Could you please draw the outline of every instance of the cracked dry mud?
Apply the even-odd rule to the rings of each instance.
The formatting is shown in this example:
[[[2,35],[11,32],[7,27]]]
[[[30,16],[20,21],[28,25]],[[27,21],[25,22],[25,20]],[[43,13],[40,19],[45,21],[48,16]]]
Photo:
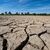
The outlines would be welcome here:
[[[0,16],[0,50],[50,50],[50,16]]]

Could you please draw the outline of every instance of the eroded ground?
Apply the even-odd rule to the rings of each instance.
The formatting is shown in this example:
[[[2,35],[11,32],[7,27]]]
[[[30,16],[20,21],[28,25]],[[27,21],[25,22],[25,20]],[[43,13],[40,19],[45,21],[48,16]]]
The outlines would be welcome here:
[[[50,16],[0,16],[0,50],[50,50]]]

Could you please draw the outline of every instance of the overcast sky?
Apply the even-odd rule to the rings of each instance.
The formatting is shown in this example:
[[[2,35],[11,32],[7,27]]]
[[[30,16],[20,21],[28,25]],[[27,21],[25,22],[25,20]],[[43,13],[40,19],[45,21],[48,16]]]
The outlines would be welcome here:
[[[50,13],[50,0],[0,0],[0,13],[3,12],[8,11],[6,12],[10,11],[14,13],[17,12],[27,12],[40,13]]]

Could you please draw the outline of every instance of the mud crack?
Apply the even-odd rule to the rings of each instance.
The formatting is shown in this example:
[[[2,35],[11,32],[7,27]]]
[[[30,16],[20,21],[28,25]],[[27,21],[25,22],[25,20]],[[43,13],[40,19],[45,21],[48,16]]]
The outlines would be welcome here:
[[[3,38],[3,45],[2,46],[3,46],[3,49],[2,50],[7,50],[7,39],[4,39],[4,36],[3,36],[4,34],[1,34],[0,37]],[[5,33],[6,34],[6,33]]]
[[[0,25],[3,26],[7,26],[13,23],[14,22],[11,22],[4,25]]]
[[[29,36],[26,30],[27,29],[27,25],[24,30],[27,35],[27,38],[22,42],[21,43],[15,50],[22,50],[23,48],[27,43],[29,39]]]
[[[47,33],[47,30],[45,30],[45,31],[38,34],[39,37],[43,34]]]
[[[44,45],[44,46],[40,49],[43,50],[44,48],[45,45],[47,48],[49,48],[48,47],[41,37],[39,37],[43,34],[47,33],[47,29],[46,31],[39,33],[38,36],[42,41]],[[48,49],[48,50],[49,50],[50,49]]]
[[[3,39],[3,49],[1,50],[7,50],[7,40],[5,39]]]

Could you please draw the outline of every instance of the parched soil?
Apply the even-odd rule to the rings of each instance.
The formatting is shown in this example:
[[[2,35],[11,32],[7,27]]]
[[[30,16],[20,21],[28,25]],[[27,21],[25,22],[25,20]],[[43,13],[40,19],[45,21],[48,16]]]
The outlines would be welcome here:
[[[50,50],[50,16],[0,16],[0,50]]]

